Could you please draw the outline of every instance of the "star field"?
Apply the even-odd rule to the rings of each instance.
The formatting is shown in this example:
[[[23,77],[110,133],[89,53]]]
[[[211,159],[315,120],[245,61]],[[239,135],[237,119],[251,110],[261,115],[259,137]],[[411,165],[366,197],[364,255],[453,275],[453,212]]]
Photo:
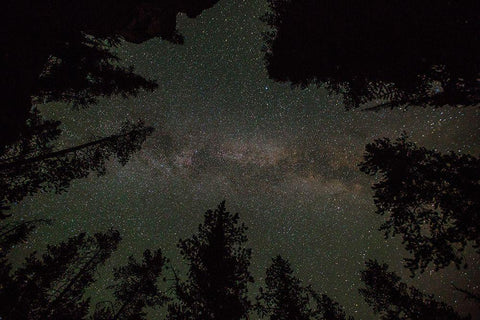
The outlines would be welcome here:
[[[375,215],[370,186],[374,181],[357,170],[366,144],[380,137],[397,138],[403,130],[418,144],[443,151],[451,150],[478,155],[480,150],[479,138],[479,109],[416,108],[375,112],[345,111],[340,97],[327,95],[324,89],[312,86],[302,89],[269,80],[263,64],[262,33],[265,29],[259,18],[268,7],[263,1],[241,1],[223,0],[194,20],[180,17],[179,29],[186,39],[183,47],[155,39],[139,45],[125,44],[118,50],[126,65],[133,65],[142,76],[158,80],[159,89],[126,100],[119,98],[105,99],[88,109],[72,110],[60,105],[41,106],[44,116],[61,120],[63,124],[62,144],[66,146],[85,141],[93,136],[104,136],[117,130],[123,121],[142,119],[156,130],[124,168],[112,160],[105,176],[75,181],[65,195],[43,194],[31,197],[15,208],[13,217],[54,217],[54,225],[39,228],[37,236],[16,252],[18,259],[32,248],[40,248],[50,241],[58,241],[83,230],[93,232],[112,227],[120,231],[124,240],[111,263],[123,262],[129,254],[140,254],[145,248],[161,247],[174,264],[180,264],[176,243],[195,232],[204,212],[226,198],[228,210],[237,212],[248,227],[249,245],[253,248],[252,270],[256,283],[252,291],[261,284],[265,269],[273,256],[280,254],[289,259],[299,278],[340,302],[348,313],[359,319],[371,319],[371,313],[356,290],[361,286],[359,273],[366,259],[373,258],[386,262],[407,280],[430,292],[435,292],[448,302],[459,304],[459,310],[475,311],[460,295],[451,295],[450,281],[475,291],[480,274],[480,263],[471,257],[469,269],[457,271],[450,268],[441,272],[427,272],[416,279],[408,280],[408,272],[402,269],[401,258],[406,255],[399,241],[384,239],[378,228],[384,219]],[[109,279],[103,279],[98,286],[105,285]]]

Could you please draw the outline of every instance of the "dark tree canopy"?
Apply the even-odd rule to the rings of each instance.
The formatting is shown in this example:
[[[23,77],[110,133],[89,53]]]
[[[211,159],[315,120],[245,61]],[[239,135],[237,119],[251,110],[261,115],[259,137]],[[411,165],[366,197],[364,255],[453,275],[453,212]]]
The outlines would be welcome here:
[[[141,263],[137,262],[132,256],[129,257],[127,265],[114,269],[114,276],[115,284],[110,288],[114,290],[115,301],[112,303],[104,303],[102,307],[98,306],[93,315],[93,320],[141,320],[146,319],[146,307],[159,307],[165,304],[168,300],[167,296],[158,288],[157,282],[162,273],[166,261],[160,249],[152,253],[150,250],[146,250],[143,255],[143,259]]]
[[[312,311],[309,305],[310,298],[307,291],[301,284],[300,280],[293,275],[293,271],[288,261],[279,256],[272,259],[272,264],[266,271],[265,288],[260,288],[260,292],[257,298],[257,303],[256,308],[261,316],[267,316],[272,320],[297,320],[310,319]]]
[[[46,223],[50,224],[50,220],[39,219],[35,220],[24,221],[17,223],[5,223],[4,220],[0,228],[0,300],[2,303],[7,303],[11,300],[3,300],[8,293],[6,290],[10,288],[15,288],[17,284],[11,275],[12,271],[12,266],[7,256],[14,247],[19,244],[26,241],[31,233],[35,230],[38,225]],[[0,307],[0,318],[7,307]]]
[[[95,103],[98,96],[121,95],[125,97],[135,95],[142,89],[153,90],[157,84],[134,73],[133,69],[120,66],[119,59],[110,49],[119,45],[122,39],[138,44],[156,36],[181,44],[183,39],[176,29],[176,18],[178,13],[184,13],[192,19],[219,0],[188,0],[172,1],[168,0],[72,1],[6,0],[0,17],[0,25],[4,31],[1,41],[0,58],[2,105],[0,111],[0,218],[7,216],[4,212],[26,196],[41,191],[53,190],[57,192],[65,191],[72,179],[85,177],[92,171],[102,174],[105,170],[105,161],[115,154],[123,165],[131,154],[139,149],[146,137],[152,132],[152,128],[146,127],[142,123],[126,125],[119,133],[62,150],[55,149],[54,143],[60,134],[60,122],[43,120],[33,105],[38,102],[64,101],[83,106]]]
[[[192,18],[215,4],[218,0],[154,0],[140,1],[136,0],[72,1],[7,0],[3,7],[0,22],[4,35],[1,41],[0,68],[2,75],[0,84],[3,102],[0,111],[0,145],[8,144],[18,139],[20,134],[25,131],[26,122],[30,115],[33,97],[40,101],[66,101],[84,105],[94,102],[96,96],[117,94],[126,95],[136,94],[140,89],[154,89],[156,84],[137,75],[132,70],[118,65],[118,58],[108,49],[119,44],[121,39],[136,43],[142,42],[155,37],[160,37],[180,44],[183,40],[176,30],[176,17],[178,13],[183,13]]]
[[[401,281],[400,277],[393,272],[388,272],[388,265],[384,264],[380,264],[376,261],[370,260],[366,262],[366,269],[361,274],[365,287],[359,290],[367,303],[372,307],[375,314],[379,315],[381,320],[467,320],[472,318],[469,316],[462,317],[450,306],[442,302],[435,300],[433,295],[424,294],[420,290]]]
[[[253,279],[248,269],[250,264],[251,250],[244,247],[247,240],[245,233],[246,229],[245,224],[239,224],[239,215],[227,212],[224,200],[215,211],[209,210],[204,214],[204,222],[199,226],[198,233],[185,240],[180,240],[179,246],[181,254],[187,262],[189,269],[187,281],[176,280],[175,290],[178,301],[169,305],[169,311],[167,319],[185,320],[190,319],[217,320],[226,319],[233,320],[246,318],[251,307],[251,303],[247,297],[247,286]]]
[[[1,212],[9,209],[12,203],[19,202],[26,196],[41,191],[54,191],[58,193],[65,191],[72,180],[88,176],[92,171],[100,175],[104,174],[106,161],[114,155],[123,166],[127,162],[132,153],[139,150],[146,137],[152,133],[153,129],[145,126],[142,122],[125,124],[119,133],[80,145],[60,150],[56,150],[52,147],[52,143],[58,136],[60,132],[57,128],[58,123],[50,122],[43,122],[36,117],[37,122],[29,124],[30,135],[28,139],[19,141],[9,146],[4,146],[0,159],[0,219],[8,215]]]
[[[354,320],[353,316],[347,316],[344,311],[342,306],[337,302],[333,300],[325,294],[319,294],[311,289],[310,288],[310,293],[316,305],[316,309],[314,313],[314,319],[323,320]]]
[[[22,221],[18,223],[3,223],[0,226],[0,259],[5,258],[7,254],[11,251],[14,246],[22,242],[26,241],[31,233],[36,229],[39,224],[51,224],[51,220],[41,219],[32,220]]]
[[[265,288],[260,288],[259,294],[256,298],[257,302],[255,306],[259,315],[263,317],[267,316],[271,320],[353,320],[353,318],[347,317],[339,304],[324,294],[318,294],[310,287],[304,287],[299,279],[293,275],[293,271],[288,261],[277,255],[272,261],[271,266],[267,268],[265,282]]]
[[[33,220],[17,223],[9,223],[0,228],[0,315],[1,319],[24,320],[48,319],[57,320],[77,319],[86,320],[146,320],[147,308],[159,308],[170,299],[157,286],[166,261],[160,249],[155,251],[145,250],[142,262],[137,262],[131,255],[126,266],[116,267],[113,271],[114,283],[109,289],[113,290],[114,301],[104,301],[97,304],[92,313],[90,299],[86,297],[86,290],[94,281],[97,268],[105,262],[117,248],[120,241],[120,234],[114,230],[89,236],[82,233],[56,245],[48,245],[45,253],[40,256],[35,252],[29,255],[20,267],[14,270],[6,257],[12,248],[20,242],[27,240],[30,233],[41,223],[50,223],[50,220]]]
[[[464,155],[451,152],[446,154],[416,146],[403,135],[393,142],[387,138],[375,140],[375,142],[367,145],[364,160],[360,165],[360,169],[367,174],[378,176],[379,181],[373,185],[374,199],[378,214],[387,216],[380,229],[385,231],[386,237],[400,234],[407,250],[413,254],[413,258],[408,258],[406,266],[413,272],[419,269],[422,273],[431,262],[437,270],[453,263],[459,268],[464,261],[462,252],[467,245],[472,244],[475,248],[476,252],[480,254],[480,160],[470,155]]]
[[[288,81],[295,85],[305,85],[312,83],[326,86],[330,91],[344,93],[347,108],[357,107],[361,104],[378,99],[389,102],[383,106],[416,104],[447,105],[477,105],[480,101],[480,2],[475,0],[455,1],[440,0],[433,3],[426,1],[369,1],[365,2],[341,0],[269,0],[270,11],[263,19],[273,30],[266,34],[265,60],[270,77],[278,81]]]
[[[87,316],[89,307],[89,299],[84,297],[85,290],[93,282],[96,269],[106,261],[117,247],[120,240],[118,232],[111,230],[109,232],[96,234],[92,237],[88,237],[83,233],[57,245],[49,245],[46,252],[39,258],[36,252],[28,256],[23,264],[12,275],[10,264],[2,263],[2,279],[0,294],[0,317],[5,320],[40,319],[83,319]]]

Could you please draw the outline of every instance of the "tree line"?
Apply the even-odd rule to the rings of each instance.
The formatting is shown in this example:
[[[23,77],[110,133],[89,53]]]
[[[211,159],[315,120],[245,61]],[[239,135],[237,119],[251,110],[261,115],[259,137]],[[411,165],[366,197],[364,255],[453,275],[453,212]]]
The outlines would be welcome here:
[[[14,246],[24,241],[39,224],[51,223],[47,220],[26,221],[15,225],[4,220],[0,230],[0,297],[1,305],[0,316],[5,319],[141,319],[145,317],[147,307],[167,307],[166,319],[243,319],[254,313],[261,317],[272,319],[349,319],[339,304],[326,295],[302,284],[294,275],[291,264],[281,256],[273,257],[271,266],[266,270],[265,283],[253,303],[248,297],[248,285],[254,281],[249,271],[251,251],[247,246],[246,226],[239,223],[239,216],[228,212],[223,201],[216,210],[207,210],[197,233],[188,239],[179,241],[178,246],[189,271],[184,277],[177,275],[174,268],[169,268],[161,250],[145,250],[142,262],[130,257],[127,265],[115,268],[113,272],[115,283],[111,288],[116,299],[91,307],[89,298],[85,297],[85,291],[95,280],[95,270],[104,263],[116,249],[121,238],[117,231],[111,230],[91,236],[82,233],[56,245],[49,245],[42,255],[33,253],[14,271],[8,260],[8,254]],[[480,159],[452,152],[444,153],[418,146],[403,135],[395,140],[379,139],[366,146],[364,157],[358,168],[365,173],[377,177],[377,181],[373,186],[377,214],[386,217],[380,229],[388,239],[398,234],[410,256],[404,258],[405,266],[413,274],[422,273],[429,267],[439,270],[452,264],[459,268],[466,268],[464,249],[471,245],[479,255]],[[385,264],[370,259],[361,273],[364,286],[358,291],[381,319],[471,319],[457,313],[453,307],[434,299],[434,295],[408,285]],[[166,271],[173,275],[173,280],[166,283],[173,295],[169,295],[159,289],[158,281]],[[480,303],[480,296],[466,289],[453,287],[467,298]]]
[[[179,275],[160,250],[145,250],[141,261],[129,256],[127,264],[113,269],[114,284],[109,287],[114,299],[91,305],[91,298],[86,296],[86,289],[94,283],[96,269],[105,263],[117,248],[121,238],[119,231],[111,230],[91,236],[81,233],[55,245],[49,245],[43,254],[31,253],[17,269],[13,270],[6,257],[13,246],[26,239],[38,224],[49,222],[44,220],[24,222],[16,225],[3,226],[0,232],[1,249],[0,264],[0,316],[4,319],[86,319],[95,320],[146,319],[148,308],[166,307],[166,315],[161,318],[174,320],[223,319],[247,319],[256,314],[258,318],[276,320],[353,320],[338,303],[325,294],[317,291],[311,286],[306,286],[294,274],[294,270],[289,261],[279,255],[273,258],[266,272],[265,280],[253,302],[248,295],[248,286],[255,281],[250,272],[251,249],[247,245],[246,226],[240,222],[239,214],[227,211],[224,200],[216,209],[206,211],[196,233],[187,239],[179,240],[178,247],[188,270],[185,275]],[[453,308],[416,288],[405,284],[398,275],[388,270],[388,265],[369,259],[360,275],[365,286],[358,291],[381,319],[472,319],[468,316],[461,316]]]

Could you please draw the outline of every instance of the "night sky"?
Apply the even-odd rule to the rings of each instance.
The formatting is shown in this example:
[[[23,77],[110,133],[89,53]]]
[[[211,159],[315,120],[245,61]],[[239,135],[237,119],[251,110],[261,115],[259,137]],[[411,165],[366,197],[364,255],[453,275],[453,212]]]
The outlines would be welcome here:
[[[259,19],[267,9],[266,2],[223,0],[194,20],[179,16],[179,30],[186,37],[183,47],[156,38],[140,45],[126,44],[117,50],[125,65],[133,65],[141,75],[158,81],[159,89],[126,100],[119,97],[102,101],[88,109],[74,110],[58,103],[39,106],[45,117],[63,121],[62,146],[69,146],[116,132],[125,120],[143,120],[157,129],[124,168],[112,160],[105,176],[74,181],[65,194],[38,194],[25,200],[12,211],[14,219],[46,217],[56,220],[52,226],[41,227],[31,240],[15,252],[16,261],[32,248],[42,248],[46,243],[62,240],[81,231],[94,232],[113,227],[120,231],[124,240],[109,266],[124,262],[129,254],[139,255],[145,248],[161,248],[178,268],[181,262],[176,247],[178,239],[192,236],[203,217],[203,213],[226,198],[227,210],[238,212],[248,227],[249,246],[253,248],[252,271],[257,283],[250,290],[255,292],[272,257],[279,254],[289,259],[299,278],[340,302],[348,313],[361,320],[373,317],[356,290],[361,286],[359,273],[368,257],[387,263],[407,280],[409,273],[402,268],[401,259],[406,255],[398,241],[384,239],[378,228],[384,219],[375,214],[370,186],[374,180],[358,170],[365,144],[382,137],[396,138],[404,131],[419,145],[444,151],[453,150],[479,156],[480,110],[476,108],[414,108],[376,112],[345,111],[340,97],[327,95],[325,90],[313,86],[303,89],[269,80],[263,63],[262,36],[265,27]],[[480,263],[471,256],[469,269],[457,271],[452,268],[437,273],[427,272],[411,282],[465,311],[475,311],[460,295],[451,296],[450,282],[474,290],[480,279]],[[104,278],[97,286],[99,291],[109,281]]]

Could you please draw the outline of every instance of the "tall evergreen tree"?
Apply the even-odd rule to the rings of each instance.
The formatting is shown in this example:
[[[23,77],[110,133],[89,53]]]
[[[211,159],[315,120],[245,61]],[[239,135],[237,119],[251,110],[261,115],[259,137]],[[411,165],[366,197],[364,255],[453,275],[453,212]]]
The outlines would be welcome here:
[[[267,315],[272,320],[306,320],[311,319],[312,311],[309,305],[310,298],[307,291],[302,287],[299,279],[293,276],[293,271],[288,261],[284,260],[280,255],[272,259],[272,265],[266,270],[265,289],[260,287],[260,292],[257,298],[256,310],[263,316]]]
[[[152,253],[150,250],[146,250],[143,255],[143,259],[141,263],[136,261],[133,256],[129,257],[127,265],[114,269],[114,276],[115,284],[113,285],[115,301],[97,308],[92,318],[94,320],[139,320],[146,319],[146,307],[160,307],[165,304],[168,300],[167,296],[159,289],[157,283],[164,267],[166,260],[160,249]]]
[[[244,224],[239,224],[239,215],[227,212],[224,200],[215,211],[209,210],[204,214],[204,222],[199,226],[198,233],[185,240],[180,240],[179,246],[181,254],[188,263],[189,268],[188,279],[184,281],[176,280],[175,290],[178,301],[169,305],[167,319],[188,319],[221,320],[225,319],[234,320],[247,318],[251,305],[247,295],[247,286],[253,279],[248,269],[250,264],[251,249],[245,248],[247,237],[245,233],[247,229]]]
[[[68,319],[84,319],[88,313],[89,305],[89,299],[84,297],[85,290],[94,280],[94,275],[97,267],[105,262],[117,247],[121,237],[117,231],[111,230],[105,233],[98,233],[89,238],[83,233],[57,245],[49,245],[46,252],[40,258],[35,252],[28,256],[23,264],[12,275],[2,278],[0,294],[0,316],[4,319],[20,320],[49,319],[55,320]]]
[[[446,154],[416,146],[403,135],[393,142],[386,138],[377,140],[373,143],[367,145],[364,160],[360,165],[360,169],[367,174],[377,176],[379,180],[372,188],[375,192],[374,199],[378,214],[386,216],[386,220],[380,228],[387,237],[399,234],[407,250],[413,254],[413,258],[407,258],[407,267],[413,272],[417,270],[423,271],[432,262],[436,269],[445,267],[452,263],[459,267],[464,263],[463,250],[468,244],[473,244],[477,253],[480,254],[480,160],[470,155],[464,155],[451,152]]]
[[[12,277],[12,266],[7,256],[14,247],[20,243],[27,241],[28,237],[35,229],[39,224],[50,223],[50,220],[38,219],[36,220],[23,221],[18,223],[5,223],[4,221],[0,227],[0,300],[1,304],[8,303],[9,300],[5,298],[8,293],[9,288],[16,288],[15,280]],[[10,294],[14,294],[14,292],[10,292]]]
[[[314,319],[323,320],[354,320],[353,316],[347,316],[343,308],[339,303],[335,301],[325,294],[320,294],[310,289],[311,295],[316,305],[316,310],[314,313]]]
[[[372,307],[375,314],[379,315],[381,320],[467,320],[472,318],[469,316],[461,316],[450,306],[442,302],[435,300],[433,295],[424,294],[418,289],[401,282],[401,278],[394,273],[388,271],[388,265],[384,264],[380,264],[376,261],[370,260],[366,262],[366,270],[362,271],[362,280],[366,287],[359,290],[360,294],[364,297],[365,301]]]
[[[263,317],[267,316],[271,320],[353,320],[353,318],[347,317],[339,304],[324,294],[319,294],[310,287],[304,287],[299,279],[293,275],[293,271],[288,261],[279,256],[272,259],[272,264],[267,268],[265,282],[265,288],[261,288],[257,299],[256,308],[259,315]]]
[[[304,86],[313,83],[325,86],[330,92],[343,92],[347,109],[375,100],[388,101],[382,107],[392,107],[402,105],[478,105],[480,101],[480,39],[478,35],[480,5],[477,0],[452,1],[444,0],[436,1],[434,5],[425,1],[408,0],[404,1],[386,1],[374,0],[366,2],[343,0],[269,0],[270,12],[263,18],[273,30],[266,34],[265,60],[270,77],[276,80]]]

